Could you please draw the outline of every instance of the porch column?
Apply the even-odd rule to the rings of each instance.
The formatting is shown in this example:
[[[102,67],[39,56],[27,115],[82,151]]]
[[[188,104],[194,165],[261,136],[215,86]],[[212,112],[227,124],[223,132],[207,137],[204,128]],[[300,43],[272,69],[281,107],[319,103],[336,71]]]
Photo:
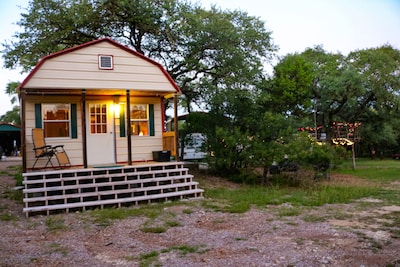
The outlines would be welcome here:
[[[132,146],[131,131],[131,127],[130,108],[130,92],[128,89],[126,92],[126,116],[127,134],[128,153],[128,165],[132,165]]]
[[[82,141],[83,139],[82,146],[82,151],[84,169],[88,167],[87,160],[87,138],[86,119],[86,90],[84,89],[82,90],[81,109],[81,117],[82,137]]]
[[[25,137],[26,132],[26,128],[25,119],[26,119],[25,114],[26,107],[25,106],[25,96],[26,94],[25,89],[22,89],[20,95],[20,101],[21,127],[20,134],[21,148],[20,148],[22,155],[22,171],[24,174],[27,170],[27,162],[26,145],[26,135]]]
[[[174,94],[174,122],[175,140],[175,159],[176,161],[180,161],[179,152],[179,139],[178,122],[178,94]]]

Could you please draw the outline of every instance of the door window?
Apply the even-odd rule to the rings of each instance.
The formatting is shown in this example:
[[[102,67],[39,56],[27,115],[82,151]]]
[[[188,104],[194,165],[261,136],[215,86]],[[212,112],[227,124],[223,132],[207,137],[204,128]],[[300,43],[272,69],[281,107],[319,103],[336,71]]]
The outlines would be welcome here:
[[[95,103],[97,104],[89,104],[90,122],[90,130],[91,134],[103,134],[107,133],[107,104],[99,104]]]

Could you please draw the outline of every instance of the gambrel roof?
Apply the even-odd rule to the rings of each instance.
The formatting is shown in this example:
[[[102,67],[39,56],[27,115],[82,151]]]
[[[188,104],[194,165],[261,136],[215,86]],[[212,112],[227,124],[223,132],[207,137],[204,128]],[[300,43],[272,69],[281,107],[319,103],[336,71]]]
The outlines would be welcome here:
[[[79,90],[84,89],[88,91],[93,89],[106,91],[111,90],[117,91],[124,90],[133,90],[143,94],[149,93],[163,95],[174,93],[180,93],[180,89],[162,65],[147,57],[109,38],[102,38],[51,54],[42,58],[17,89],[19,90],[23,88],[27,90],[55,90],[59,89],[70,90]],[[112,66],[109,68],[101,68],[99,64],[100,57],[110,58]]]

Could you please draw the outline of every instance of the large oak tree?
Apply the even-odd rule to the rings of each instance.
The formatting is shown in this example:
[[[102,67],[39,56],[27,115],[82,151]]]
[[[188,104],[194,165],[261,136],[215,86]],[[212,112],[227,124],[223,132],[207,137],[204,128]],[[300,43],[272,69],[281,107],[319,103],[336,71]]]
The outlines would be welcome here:
[[[246,90],[253,87],[255,82],[262,78],[264,65],[276,49],[271,38],[271,33],[259,18],[249,16],[246,12],[222,10],[214,6],[207,10],[198,4],[185,1],[173,0],[154,1],[149,0],[31,0],[27,10],[17,24],[24,30],[15,34],[14,39],[3,44],[4,50],[3,56],[6,68],[22,67],[23,71],[28,71],[45,55],[101,37],[110,37],[161,63],[178,83],[184,94],[183,104],[189,112],[195,104],[204,107],[203,103],[208,103],[212,97],[237,87]]]

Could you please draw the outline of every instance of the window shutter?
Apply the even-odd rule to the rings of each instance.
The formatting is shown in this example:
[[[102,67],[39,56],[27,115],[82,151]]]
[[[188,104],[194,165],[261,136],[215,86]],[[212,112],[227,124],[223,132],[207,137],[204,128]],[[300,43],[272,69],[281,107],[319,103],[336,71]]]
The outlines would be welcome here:
[[[120,137],[126,137],[126,127],[125,122],[126,124],[125,119],[125,106],[121,105],[120,112]]]
[[[71,123],[71,138],[76,139],[78,138],[77,129],[77,105],[75,104],[71,104],[71,119],[70,117]]]
[[[35,104],[35,128],[42,128],[42,115],[41,104]]]
[[[155,132],[154,117],[154,104],[149,104],[149,128],[150,136],[155,136]]]

